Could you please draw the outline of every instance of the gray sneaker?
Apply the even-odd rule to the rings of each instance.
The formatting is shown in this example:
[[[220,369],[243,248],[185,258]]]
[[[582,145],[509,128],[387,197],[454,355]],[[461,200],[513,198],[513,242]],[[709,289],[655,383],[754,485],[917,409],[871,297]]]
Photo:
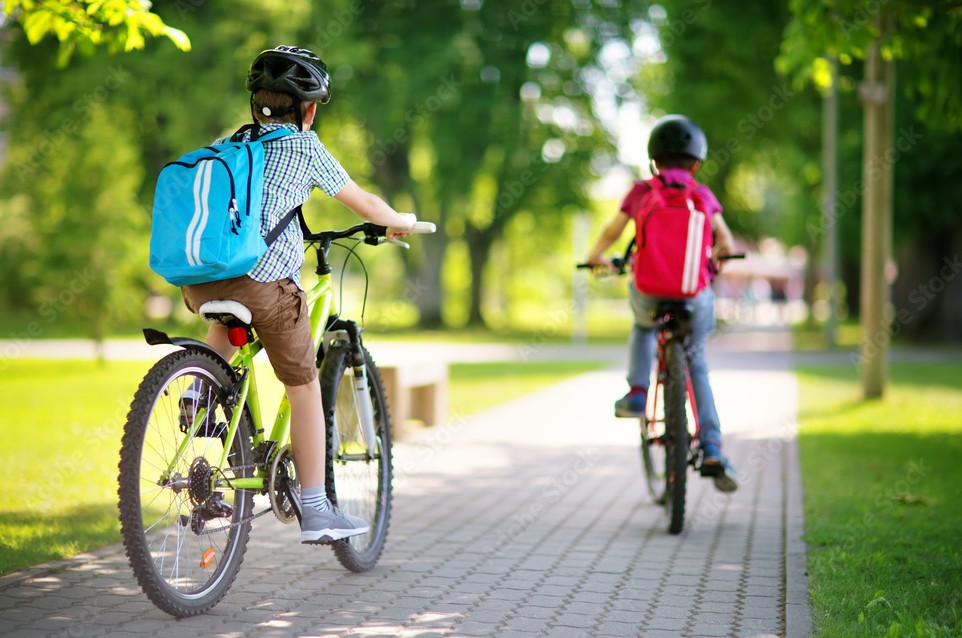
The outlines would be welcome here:
[[[313,507],[307,506],[302,513],[301,528],[301,543],[321,544],[365,533],[369,530],[368,523],[362,519],[344,513],[336,508],[326,511],[320,511]]]

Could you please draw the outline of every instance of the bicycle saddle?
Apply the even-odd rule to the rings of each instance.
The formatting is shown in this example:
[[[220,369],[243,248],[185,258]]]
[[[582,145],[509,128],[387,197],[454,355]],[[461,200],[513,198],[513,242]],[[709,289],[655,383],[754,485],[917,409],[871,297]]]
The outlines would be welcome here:
[[[211,324],[218,323],[230,327],[230,324],[236,321],[248,326],[252,323],[252,313],[247,307],[237,301],[229,300],[212,300],[203,304],[199,309],[198,313],[207,323]]]
[[[694,305],[690,302],[686,300],[660,301],[652,313],[652,319],[657,323],[666,327],[670,330],[681,336],[686,336],[691,333],[691,321],[693,317],[694,309]]]
[[[672,300],[668,301],[660,301],[653,312],[653,318],[657,319],[665,316],[670,315],[681,321],[686,321],[692,318],[694,310],[694,306],[691,302],[684,300]]]

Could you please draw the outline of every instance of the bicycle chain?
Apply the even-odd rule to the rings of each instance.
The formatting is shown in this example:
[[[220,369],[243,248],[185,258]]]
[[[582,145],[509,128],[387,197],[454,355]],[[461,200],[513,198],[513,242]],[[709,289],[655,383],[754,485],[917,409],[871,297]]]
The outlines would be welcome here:
[[[272,511],[272,508],[269,507],[259,513],[253,514],[238,521],[217,528],[204,530],[196,535],[209,535],[226,530],[229,530],[250,522]],[[258,469],[258,464],[249,464],[251,465],[233,466],[229,468],[235,472],[235,476],[238,471],[244,471],[248,469]],[[229,485],[231,480],[227,479]]]

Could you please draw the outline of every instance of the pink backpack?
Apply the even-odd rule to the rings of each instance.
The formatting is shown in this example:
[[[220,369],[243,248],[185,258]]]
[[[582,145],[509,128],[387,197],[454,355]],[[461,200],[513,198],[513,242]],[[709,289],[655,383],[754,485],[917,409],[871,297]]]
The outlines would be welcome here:
[[[662,177],[656,177],[644,182],[651,190],[635,217],[636,227],[636,254],[633,261],[636,288],[643,293],[657,297],[686,298],[695,296],[711,282],[708,263],[712,242],[711,217],[699,209],[704,207],[697,192],[698,184],[665,183]]]

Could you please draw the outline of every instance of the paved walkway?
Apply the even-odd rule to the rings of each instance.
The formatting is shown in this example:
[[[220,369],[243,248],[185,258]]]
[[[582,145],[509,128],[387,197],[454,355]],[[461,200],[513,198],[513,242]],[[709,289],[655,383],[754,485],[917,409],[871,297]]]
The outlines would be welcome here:
[[[650,503],[642,484],[634,424],[610,417],[612,400],[622,391],[620,368],[583,375],[467,419],[454,419],[444,427],[420,430],[395,449],[395,511],[387,547],[377,567],[364,575],[344,571],[328,549],[298,545],[296,529],[266,517],[256,520],[242,574],[223,602],[208,615],[177,621],[156,610],[139,591],[118,545],[55,570],[37,570],[0,580],[0,633],[21,636],[520,636],[808,636],[810,624],[801,535],[801,507],[795,442],[796,391],[787,353],[743,352],[734,336],[727,347],[712,349],[713,383],[726,435],[726,450],[741,474],[743,486],[733,497],[716,493],[710,482],[691,477],[686,530],[679,536],[668,535],[662,509]]]

